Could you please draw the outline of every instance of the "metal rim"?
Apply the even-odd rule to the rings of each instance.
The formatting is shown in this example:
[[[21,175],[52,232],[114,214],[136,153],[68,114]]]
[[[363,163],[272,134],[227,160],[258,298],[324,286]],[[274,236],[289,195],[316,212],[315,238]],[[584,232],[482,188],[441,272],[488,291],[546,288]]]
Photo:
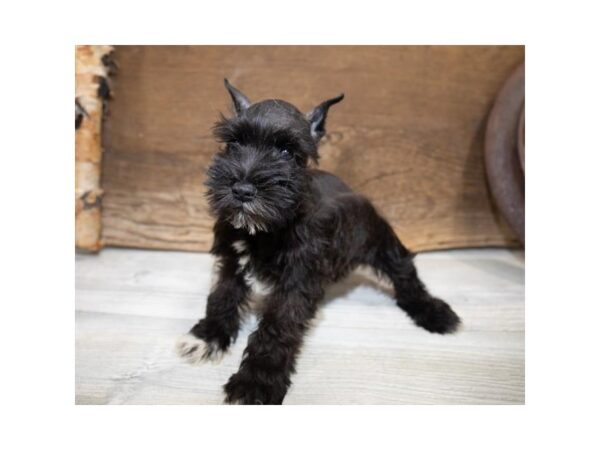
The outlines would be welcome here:
[[[488,120],[485,139],[485,164],[490,190],[499,209],[511,228],[515,231],[522,243],[525,243],[525,189],[524,172],[521,166],[518,149],[519,119],[523,110],[525,91],[525,79],[524,62],[508,78],[497,96]]]

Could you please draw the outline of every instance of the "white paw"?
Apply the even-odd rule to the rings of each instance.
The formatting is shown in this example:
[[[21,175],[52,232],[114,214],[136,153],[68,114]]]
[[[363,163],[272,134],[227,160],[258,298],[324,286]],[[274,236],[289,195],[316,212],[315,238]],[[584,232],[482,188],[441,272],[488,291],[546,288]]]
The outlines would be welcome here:
[[[187,362],[191,364],[198,364],[206,361],[210,361],[214,363],[220,362],[224,353],[215,345],[208,344],[203,340],[196,337],[190,333],[188,333],[179,337],[176,343],[176,350],[179,356]]]

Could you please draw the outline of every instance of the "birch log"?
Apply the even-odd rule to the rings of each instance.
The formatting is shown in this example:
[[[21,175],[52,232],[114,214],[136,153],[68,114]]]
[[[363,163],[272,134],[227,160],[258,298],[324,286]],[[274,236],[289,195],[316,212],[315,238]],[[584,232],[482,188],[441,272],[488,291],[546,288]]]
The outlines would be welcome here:
[[[102,93],[105,89],[108,70],[103,61],[103,57],[113,51],[111,46],[84,45],[76,47],[76,84],[75,100],[76,104],[75,165],[75,200],[76,204],[75,229],[76,248],[93,251],[97,251],[102,247],[101,232],[101,202],[103,193],[100,184],[102,154],[101,137],[101,131],[103,111],[103,97]]]

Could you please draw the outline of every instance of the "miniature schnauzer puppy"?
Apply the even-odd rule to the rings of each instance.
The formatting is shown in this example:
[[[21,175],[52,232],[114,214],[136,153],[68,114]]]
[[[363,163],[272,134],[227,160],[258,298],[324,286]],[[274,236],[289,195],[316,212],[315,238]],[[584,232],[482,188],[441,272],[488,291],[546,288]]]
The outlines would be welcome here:
[[[214,129],[215,136],[223,145],[207,171],[207,194],[212,213],[216,217],[212,253],[218,260],[218,279],[207,300],[206,314],[178,344],[179,354],[192,363],[212,359],[227,350],[237,336],[243,312],[249,301],[251,276],[269,287],[260,316],[258,327],[250,336],[239,369],[224,386],[226,402],[240,404],[281,404],[287,392],[304,336],[324,294],[325,286],[349,274],[357,265],[368,265],[393,283],[396,304],[418,325],[433,333],[449,333],[456,330],[461,320],[445,302],[430,295],[419,278],[413,262],[413,255],[400,241],[389,224],[366,198],[353,192],[344,182],[332,174],[309,167],[309,162],[317,163],[319,141],[325,134],[325,124],[329,108],[343,99],[343,94],[325,101],[306,114],[284,100],[269,100],[253,103],[225,79],[225,85],[232,97],[235,114],[232,118],[221,117]]]

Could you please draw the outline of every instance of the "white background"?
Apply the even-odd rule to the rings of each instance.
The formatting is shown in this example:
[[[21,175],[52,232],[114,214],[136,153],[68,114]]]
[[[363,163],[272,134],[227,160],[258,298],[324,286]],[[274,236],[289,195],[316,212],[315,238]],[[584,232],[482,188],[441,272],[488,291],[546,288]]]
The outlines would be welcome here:
[[[422,1],[409,3],[374,1],[355,3],[305,0],[301,2],[226,1],[209,3],[173,1],[165,2],[5,2],[0,13],[1,54],[0,201],[2,277],[0,329],[3,361],[0,404],[3,410],[1,448],[83,447],[87,449],[186,448],[455,448],[598,448],[597,424],[598,388],[599,266],[599,118],[598,17],[589,2],[542,2]],[[526,44],[527,95],[526,406],[496,407],[128,407],[74,406],[74,137],[73,132],[74,44],[151,44]]]

